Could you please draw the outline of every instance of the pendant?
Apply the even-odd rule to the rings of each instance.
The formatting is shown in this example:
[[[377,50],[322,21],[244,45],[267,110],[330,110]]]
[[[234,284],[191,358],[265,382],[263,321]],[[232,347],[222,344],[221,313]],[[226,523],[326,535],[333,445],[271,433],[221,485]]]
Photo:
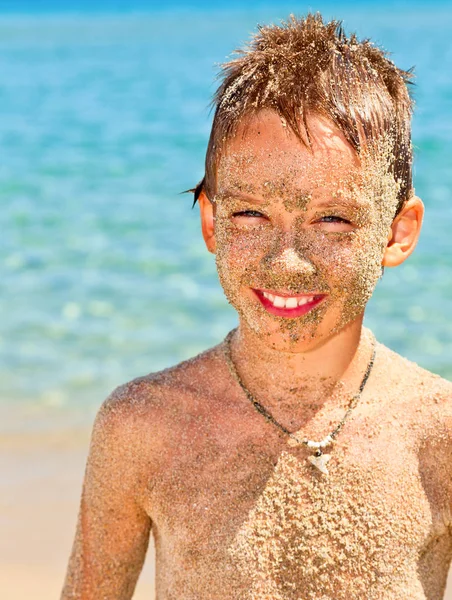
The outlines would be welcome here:
[[[308,456],[308,459],[311,463],[313,465],[322,473],[326,475],[330,474],[329,473],[326,467],[326,463],[330,460],[331,456],[332,455],[326,454],[320,454],[319,456],[315,455]]]

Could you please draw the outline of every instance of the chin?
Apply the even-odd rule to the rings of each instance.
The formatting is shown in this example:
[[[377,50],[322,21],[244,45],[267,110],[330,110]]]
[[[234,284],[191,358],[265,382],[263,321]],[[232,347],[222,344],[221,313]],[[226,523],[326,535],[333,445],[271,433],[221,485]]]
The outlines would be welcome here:
[[[246,329],[253,334],[268,347],[281,352],[299,353],[309,351],[322,344],[326,337],[321,333],[322,323],[315,322],[301,323],[296,320],[281,319],[271,320],[267,316],[258,318],[248,318],[244,317],[243,311],[239,311],[241,329]]]
[[[295,319],[287,319],[252,310],[250,305],[235,308],[239,312],[240,327],[255,336],[268,347],[280,352],[297,353],[309,352],[321,346],[333,337],[344,333],[355,327],[361,328],[364,312],[357,314],[348,313],[346,319],[343,311],[331,306],[319,308],[308,315]]]

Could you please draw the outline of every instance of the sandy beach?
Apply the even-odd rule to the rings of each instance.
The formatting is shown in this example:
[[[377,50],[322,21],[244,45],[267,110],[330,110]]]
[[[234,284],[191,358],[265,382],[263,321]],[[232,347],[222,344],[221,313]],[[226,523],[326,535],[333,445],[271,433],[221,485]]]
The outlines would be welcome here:
[[[2,476],[0,484],[0,520],[2,535],[0,541],[0,587],[2,600],[47,600],[59,598],[74,534],[82,481],[89,440],[89,430],[63,430],[57,434],[38,433],[25,437],[12,434],[1,436],[0,449],[0,461]],[[137,600],[153,600],[154,554],[151,541],[146,562],[134,595]]]
[[[57,434],[42,431],[27,435],[11,433],[2,435],[0,445],[0,463],[3,475],[0,482],[0,523],[3,534],[0,540],[0,587],[2,600],[47,600],[59,598],[74,533],[80,493],[89,441],[89,430],[85,427],[77,429],[62,428]],[[151,541],[146,562],[134,595],[135,600],[154,600],[154,551]],[[452,573],[444,600],[452,600]]]

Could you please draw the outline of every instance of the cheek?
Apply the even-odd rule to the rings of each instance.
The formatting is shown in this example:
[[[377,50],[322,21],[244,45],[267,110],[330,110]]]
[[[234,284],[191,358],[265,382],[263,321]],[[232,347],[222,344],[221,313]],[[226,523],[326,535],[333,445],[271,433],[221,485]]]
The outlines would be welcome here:
[[[362,230],[352,239],[345,243],[337,244],[330,256],[331,273],[330,282],[332,294],[341,302],[341,326],[350,321],[363,311],[375,288],[381,274],[381,262],[385,245],[380,236],[372,235],[371,231]]]
[[[216,242],[216,263],[219,279],[225,294],[229,302],[235,307],[238,295],[239,283],[242,277],[244,261],[244,254],[249,255],[248,245],[242,241],[236,233],[236,228],[227,221],[217,217],[215,230]]]
[[[337,263],[337,274],[341,283],[340,288],[350,294],[355,296],[356,301],[361,300],[360,304],[364,304],[371,296],[381,273],[381,260],[376,253],[369,252],[367,248],[356,248],[354,253],[341,263],[339,257]]]
[[[238,279],[240,275],[254,269],[271,245],[272,234],[268,230],[256,228],[247,230],[238,228],[229,222],[217,219],[216,230],[216,261],[220,279]]]

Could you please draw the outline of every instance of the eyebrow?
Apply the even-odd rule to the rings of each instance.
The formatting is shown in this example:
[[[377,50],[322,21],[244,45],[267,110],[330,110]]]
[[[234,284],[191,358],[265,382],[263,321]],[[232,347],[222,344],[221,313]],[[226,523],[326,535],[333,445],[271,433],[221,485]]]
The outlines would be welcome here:
[[[226,198],[231,197],[236,198],[252,203],[259,204],[263,204],[269,201],[262,198],[236,190],[226,189],[221,193],[215,195],[219,198]]]
[[[368,203],[355,202],[357,200],[348,200],[344,197],[341,197],[336,199],[336,198],[329,201],[321,201],[310,206],[314,209],[333,208],[343,206],[348,208],[363,209],[368,207]],[[236,190],[226,188],[222,193],[216,194],[220,198],[225,198],[232,197],[258,205],[262,205],[268,203],[268,200]],[[301,196],[313,198],[312,194],[308,191],[304,190],[300,190],[296,193]]]
[[[314,205],[314,208],[333,208],[343,206],[350,208],[363,209],[367,207],[368,203],[357,202],[356,200],[346,200],[344,197],[339,199],[335,199],[330,201],[324,201]]]

